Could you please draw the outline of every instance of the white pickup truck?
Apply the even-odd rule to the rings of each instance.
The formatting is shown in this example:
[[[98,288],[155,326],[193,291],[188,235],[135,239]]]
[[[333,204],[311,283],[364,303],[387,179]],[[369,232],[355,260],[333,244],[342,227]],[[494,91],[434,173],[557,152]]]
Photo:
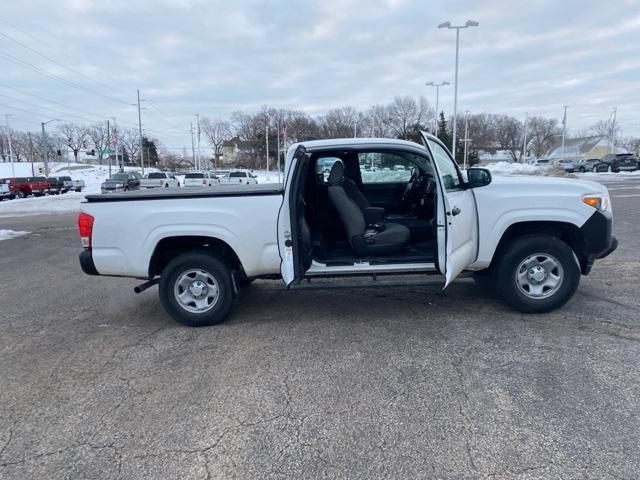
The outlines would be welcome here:
[[[478,277],[490,278],[500,297],[517,310],[532,313],[546,312],[561,306],[571,298],[579,284],[581,274],[588,274],[595,260],[611,253],[617,246],[617,238],[611,233],[612,213],[607,188],[597,183],[572,179],[528,176],[493,177],[488,169],[472,168],[463,173],[440,140],[423,132],[424,144],[388,139],[341,139],[304,142],[291,147],[287,153],[284,184],[233,186],[167,191],[143,191],[87,196],[77,220],[84,249],[79,256],[82,269],[86,274],[134,277],[147,281],[135,289],[139,292],[159,282],[160,300],[169,314],[179,322],[192,326],[212,325],[224,320],[240,293],[240,287],[256,278],[281,279],[288,288],[306,278],[363,275],[374,277],[390,274],[442,274],[445,287],[464,271],[480,271]]]
[[[177,188],[181,186],[178,180],[172,173],[166,172],[151,172],[146,175],[140,180],[140,188]]]

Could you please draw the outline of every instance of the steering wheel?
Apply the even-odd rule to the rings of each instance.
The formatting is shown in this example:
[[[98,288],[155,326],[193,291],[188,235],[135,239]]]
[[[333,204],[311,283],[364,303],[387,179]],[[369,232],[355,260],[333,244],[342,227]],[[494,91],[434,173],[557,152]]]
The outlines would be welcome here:
[[[415,169],[412,174],[406,186],[402,195],[402,201],[404,202],[412,196],[413,191],[415,187],[420,174],[419,170]]]

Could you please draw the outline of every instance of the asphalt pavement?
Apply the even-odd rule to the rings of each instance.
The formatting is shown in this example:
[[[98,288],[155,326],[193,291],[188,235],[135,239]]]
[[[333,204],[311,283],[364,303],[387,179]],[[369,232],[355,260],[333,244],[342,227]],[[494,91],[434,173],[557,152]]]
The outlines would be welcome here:
[[[603,176],[612,196],[619,249],[609,257],[597,262],[568,305],[545,316],[515,313],[468,278],[455,283],[443,293],[435,279],[430,285],[371,288],[284,290],[278,282],[257,281],[243,291],[239,305],[224,325],[194,330],[175,324],[161,309],[156,288],[134,295],[135,280],[84,276],[76,260],[80,249],[73,214],[0,218],[0,228],[31,231],[30,235],[0,242],[0,478],[92,479],[139,478],[381,478],[628,479],[640,477],[640,178]]]

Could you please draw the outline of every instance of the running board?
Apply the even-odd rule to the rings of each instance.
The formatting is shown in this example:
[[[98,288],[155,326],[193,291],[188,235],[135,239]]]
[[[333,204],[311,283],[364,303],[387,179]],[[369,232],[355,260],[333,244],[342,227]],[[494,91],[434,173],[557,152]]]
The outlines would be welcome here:
[[[331,276],[338,276],[361,275],[370,276],[374,274],[395,274],[438,273],[434,263],[415,263],[377,264],[372,264],[366,261],[360,262],[356,262],[350,265],[330,266],[320,263],[314,260],[304,277]]]

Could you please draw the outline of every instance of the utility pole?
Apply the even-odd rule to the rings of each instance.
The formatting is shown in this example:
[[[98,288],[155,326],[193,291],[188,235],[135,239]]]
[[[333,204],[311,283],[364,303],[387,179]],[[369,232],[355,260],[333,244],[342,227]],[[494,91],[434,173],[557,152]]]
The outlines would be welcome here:
[[[526,111],[523,129],[523,143],[521,159],[522,157],[522,163],[524,163],[526,158],[527,133],[527,128],[528,114]]]
[[[278,182],[280,179],[280,121],[278,118],[277,131],[277,162],[278,178]]]
[[[198,167],[196,167],[200,170],[202,169],[200,151],[200,142],[201,134],[199,118],[199,114],[195,114],[197,121],[197,163]]]
[[[191,133],[192,153],[192,158],[194,169],[196,169],[196,161],[195,152],[194,139],[194,135],[193,122],[191,122],[191,127],[190,129]]]
[[[110,143],[111,145],[110,138],[110,122],[108,118],[107,120],[107,142],[108,162],[108,166],[109,176],[110,178],[112,173],[111,169],[112,165],[111,158],[111,152]]]
[[[615,154],[616,153],[615,144],[615,127],[617,112],[617,107],[615,107],[613,111],[612,118],[611,130],[610,135],[611,153]]]
[[[32,176],[35,176],[34,165],[34,156],[33,149],[32,136],[30,131],[28,131],[29,144],[30,148],[31,167],[32,171]]]
[[[46,176],[48,176],[49,172],[48,165],[48,154],[47,149],[48,151],[45,129],[45,122],[41,122],[42,138],[42,151],[44,166],[44,171]]]
[[[564,156],[565,146],[566,126],[566,120],[567,122],[566,114],[568,106],[564,104],[563,109],[564,107],[564,112],[562,124],[562,138],[561,155]]]
[[[144,175],[144,167],[143,148],[143,144],[142,127],[141,118],[140,95],[140,91],[141,90],[137,89],[137,106],[138,110],[139,130],[139,142],[140,158],[141,170],[141,174]]]
[[[468,135],[468,111],[466,111],[465,114],[465,132],[464,145],[463,166],[464,170],[468,169],[467,168],[467,164],[468,144],[469,140]]]
[[[10,131],[9,122],[9,118],[10,114],[5,114],[6,128],[6,133],[9,149],[9,156],[11,164],[12,176],[13,177],[15,177],[14,160],[13,162],[12,145]]]
[[[354,138],[357,138],[357,120],[354,124]]]
[[[268,172],[269,170],[269,120],[267,120],[266,127],[266,168]]]

